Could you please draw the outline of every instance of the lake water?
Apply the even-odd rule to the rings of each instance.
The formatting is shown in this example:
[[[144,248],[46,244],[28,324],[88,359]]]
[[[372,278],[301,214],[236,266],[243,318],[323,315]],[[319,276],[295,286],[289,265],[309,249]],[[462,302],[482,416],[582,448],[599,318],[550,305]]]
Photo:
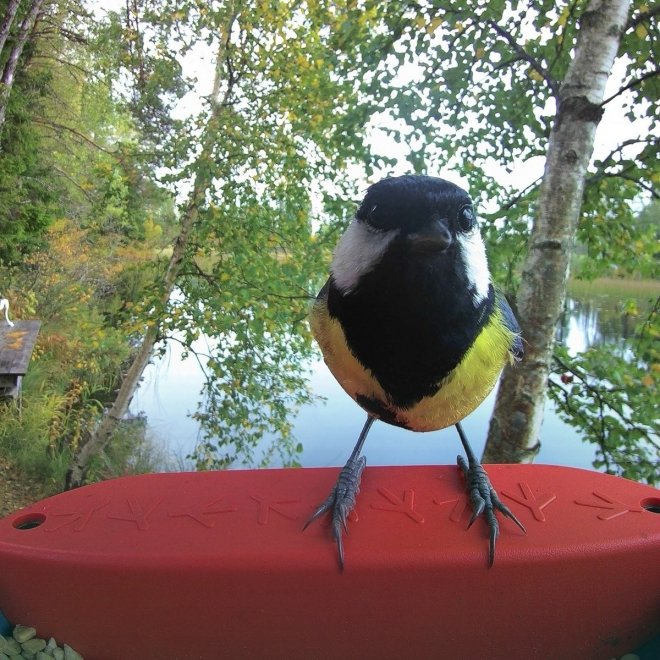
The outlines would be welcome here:
[[[169,463],[179,468],[192,468],[192,463],[184,458],[192,452],[199,439],[199,426],[189,415],[197,409],[204,378],[195,359],[182,360],[180,344],[171,341],[166,355],[147,367],[142,383],[131,405],[131,412],[146,414],[149,438],[164,454],[163,465]],[[294,435],[304,448],[298,458],[304,467],[342,466],[348,457],[365,420],[365,414],[340,387],[320,358],[310,364],[310,386],[312,393],[325,399],[302,407],[294,420]],[[369,465],[405,465],[454,463],[462,449],[455,428],[429,433],[414,433],[382,423],[373,426],[363,450]],[[601,310],[613,304],[610,296],[606,299],[568,300],[566,316],[558,334],[571,351],[580,351],[593,344],[626,333],[611,324],[611,314],[602,314]],[[534,462],[586,468],[593,468],[596,446],[581,440],[576,431],[557,417],[552,402],[547,402],[541,436],[541,449]],[[482,452],[495,397],[494,390],[480,407],[463,421],[463,426],[477,456]],[[208,354],[208,348],[202,338],[197,348]],[[272,467],[279,467],[276,459]]]

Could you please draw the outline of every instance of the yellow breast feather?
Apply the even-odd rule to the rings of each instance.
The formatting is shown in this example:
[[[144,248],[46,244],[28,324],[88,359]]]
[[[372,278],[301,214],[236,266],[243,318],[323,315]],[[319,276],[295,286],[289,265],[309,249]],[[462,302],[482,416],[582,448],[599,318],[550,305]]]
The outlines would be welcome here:
[[[500,311],[497,308],[459,364],[443,381],[440,388],[434,395],[424,398],[418,403],[409,408],[398,413],[399,418],[406,420],[408,427],[418,431],[430,431],[448,427],[459,421],[474,410],[486,397],[493,388],[504,365],[512,359],[510,350],[515,334],[504,325]]]
[[[322,351],[326,364],[344,390],[355,400],[360,396],[378,400],[391,412],[400,425],[415,431],[433,431],[451,426],[473,411],[485,398],[493,388],[504,364],[511,359],[510,349],[515,335],[505,326],[500,311],[496,308],[474,342],[458,365],[442,382],[436,393],[407,408],[397,407],[390,399],[372,372],[361,364],[349,348],[340,323],[329,315],[325,300],[317,300],[311,309],[310,322],[313,333]]]

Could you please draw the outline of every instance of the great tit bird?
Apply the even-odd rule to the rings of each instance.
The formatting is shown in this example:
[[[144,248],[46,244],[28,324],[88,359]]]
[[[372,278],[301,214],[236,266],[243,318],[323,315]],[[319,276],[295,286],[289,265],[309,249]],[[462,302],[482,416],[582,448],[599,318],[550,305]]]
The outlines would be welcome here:
[[[468,459],[457,457],[464,476],[473,513],[469,526],[483,513],[489,527],[489,566],[493,563],[496,540],[499,532],[496,510],[513,520],[524,532],[524,527],[498,497],[484,469],[472,451],[459,422],[482,402],[494,385],[505,363],[520,357],[523,349],[518,324],[505,298],[492,285],[485,252],[471,198],[463,189],[441,178],[409,175],[384,179],[370,186],[354,218],[336,246],[328,279],[311,308],[310,323],[327,365],[344,390],[367,412],[367,419],[356,445],[328,498],[320,504],[305,526],[330,511],[341,569],[345,563],[341,529],[347,530],[347,517],[354,505],[366,460],[360,451],[375,419],[413,431],[431,431],[455,425]]]

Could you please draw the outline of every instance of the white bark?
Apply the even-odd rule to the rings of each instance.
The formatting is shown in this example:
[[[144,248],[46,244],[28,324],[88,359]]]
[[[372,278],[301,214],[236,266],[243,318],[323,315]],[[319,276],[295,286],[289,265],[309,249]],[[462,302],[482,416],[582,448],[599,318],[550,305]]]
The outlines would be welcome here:
[[[21,23],[14,45],[5,64],[0,80],[0,135],[4,124],[7,105],[11,91],[19,59],[42,6],[44,0],[33,0],[26,15]],[[11,24],[6,29],[8,34]]]
[[[20,1],[21,0],[9,0],[2,22],[0,25],[0,55],[1,55],[12,26]]]
[[[629,0],[591,0],[582,16],[576,50],[559,93],[560,98],[549,144],[539,203],[528,246],[517,303],[525,350],[524,359],[516,365],[505,368],[499,388],[483,460],[494,462],[521,462],[531,460],[537,451],[556,326],[564,301],[570,261],[582,200],[587,167],[592,156],[596,128],[601,118],[605,87],[616,56],[629,9]]]

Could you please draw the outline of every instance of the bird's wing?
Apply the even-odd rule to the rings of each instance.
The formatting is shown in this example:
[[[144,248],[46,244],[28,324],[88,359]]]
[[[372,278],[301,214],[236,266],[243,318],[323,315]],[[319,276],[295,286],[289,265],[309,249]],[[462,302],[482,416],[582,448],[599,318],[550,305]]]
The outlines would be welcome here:
[[[329,289],[330,283],[330,277],[325,283],[323,287],[320,290],[317,295],[316,300],[317,301],[327,300],[328,296]]]
[[[500,292],[496,290],[496,303],[501,313],[505,325],[515,336],[510,349],[512,356],[517,360],[521,359],[524,353],[522,340],[520,334],[521,330],[517,320],[505,296]]]
[[[309,319],[312,332],[322,351],[326,362],[329,354],[333,353],[333,342],[337,342],[337,338],[333,332],[339,332],[340,326],[335,320],[331,319],[328,310],[328,299],[330,284],[330,279],[328,279],[317,295],[317,296],[310,308],[309,315]],[[341,339],[345,344],[345,339],[341,332]],[[339,326],[339,329],[335,328],[335,324]]]

